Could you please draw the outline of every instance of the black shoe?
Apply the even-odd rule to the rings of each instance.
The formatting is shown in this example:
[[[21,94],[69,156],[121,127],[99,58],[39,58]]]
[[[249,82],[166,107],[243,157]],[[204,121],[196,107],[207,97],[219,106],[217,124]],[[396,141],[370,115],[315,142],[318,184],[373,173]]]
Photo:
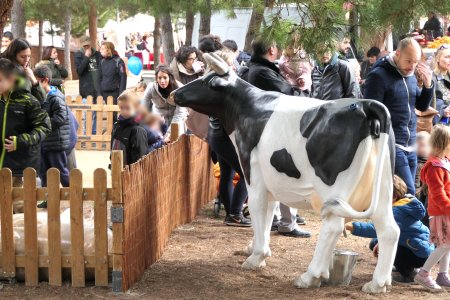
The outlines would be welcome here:
[[[295,229],[289,232],[279,232],[279,234],[285,236],[290,237],[303,238],[307,238],[311,237],[311,234],[309,232],[301,230]]]
[[[242,214],[238,215],[230,215],[232,214],[228,215],[227,216],[224,222],[227,226],[244,227],[251,227],[251,221],[243,216]]]
[[[395,283],[399,285],[409,285],[416,284],[414,281],[414,275],[406,276],[408,277],[403,276],[400,274],[394,274],[393,276],[392,274],[392,279],[393,283]]]
[[[296,223],[299,225],[306,225],[306,223],[305,219],[297,214],[296,217]]]
[[[278,223],[280,222],[273,222],[271,228],[271,232],[275,232],[278,231]]]
[[[47,201],[43,201],[37,205],[37,208],[42,208],[43,209],[47,208]]]

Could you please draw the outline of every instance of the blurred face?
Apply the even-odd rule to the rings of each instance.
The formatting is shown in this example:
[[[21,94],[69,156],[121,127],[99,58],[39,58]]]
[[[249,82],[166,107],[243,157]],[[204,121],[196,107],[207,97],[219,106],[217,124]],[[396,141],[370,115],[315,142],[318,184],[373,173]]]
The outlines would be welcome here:
[[[394,56],[394,60],[400,72],[403,76],[408,76],[412,74],[417,66],[420,60],[421,54],[419,49],[413,45],[410,46],[404,49],[396,51],[396,55]]]
[[[42,87],[45,89],[49,86],[49,80],[46,78],[42,78],[36,77],[36,79],[40,82]]]
[[[439,58],[437,62],[440,70],[444,72],[450,72],[450,49],[444,49],[442,50],[438,50],[442,52],[440,53],[439,54]]]
[[[58,53],[56,49],[54,48],[53,47],[51,54],[51,58],[53,59],[57,59],[58,57]]]
[[[6,37],[2,37],[2,41],[1,46],[2,49],[6,49],[12,41],[8,38]]]
[[[170,80],[169,75],[163,72],[159,72],[157,76],[157,82],[160,87],[164,89],[168,87],[170,82]]]
[[[339,45],[339,49],[338,50],[343,53],[347,54],[349,51],[351,46],[350,43],[350,39],[348,38],[344,38]]]
[[[417,155],[420,157],[424,158],[428,158],[431,153],[431,148],[429,142],[429,136],[425,137],[423,137],[417,140]]]
[[[102,45],[100,49],[100,54],[101,52],[102,57],[109,57],[110,55],[108,48],[104,45]]]
[[[327,51],[325,52],[319,56],[319,59],[322,64],[326,64],[330,63],[331,59],[332,59],[332,55],[331,51]]]
[[[370,56],[372,57],[368,57],[368,60],[371,65],[375,63],[377,59],[377,57],[375,56]]]
[[[135,116],[136,112],[136,107],[137,106],[133,105],[132,101],[128,100],[129,101],[119,101],[118,104],[120,110],[120,114],[123,118],[127,119],[132,117]]]
[[[16,78],[14,75],[8,76],[6,76],[0,72],[0,94],[4,94],[8,93],[13,89]]]
[[[21,51],[16,55],[16,59],[19,65],[20,65],[23,67],[27,67],[30,61],[31,55],[31,50],[32,49],[28,48]]]
[[[197,56],[195,52],[190,54],[189,54],[188,58],[185,63],[184,65],[187,69],[192,70],[193,70],[193,66],[192,66],[195,61],[197,60]]]

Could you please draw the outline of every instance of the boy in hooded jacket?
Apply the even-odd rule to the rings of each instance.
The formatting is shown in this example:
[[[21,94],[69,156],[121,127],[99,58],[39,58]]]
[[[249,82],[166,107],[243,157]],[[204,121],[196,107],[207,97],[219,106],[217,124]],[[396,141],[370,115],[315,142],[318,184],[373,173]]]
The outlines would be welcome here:
[[[69,109],[66,104],[64,94],[56,87],[49,85],[52,78],[52,71],[46,65],[41,65],[35,69],[35,75],[48,95],[42,104],[42,108],[47,112],[50,118],[52,129],[51,134],[42,142],[41,153],[42,157],[41,162],[41,166],[39,174],[43,187],[47,186],[47,171],[51,168],[57,168],[60,172],[60,180],[63,187],[69,187],[69,178],[68,161],[66,152],[69,148],[70,144],[70,124]]]

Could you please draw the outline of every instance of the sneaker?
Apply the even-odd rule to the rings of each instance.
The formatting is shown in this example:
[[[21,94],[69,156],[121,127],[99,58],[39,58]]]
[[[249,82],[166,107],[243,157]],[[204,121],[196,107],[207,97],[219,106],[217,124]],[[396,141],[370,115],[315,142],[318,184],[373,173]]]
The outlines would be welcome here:
[[[47,208],[47,201],[43,201],[37,205],[37,209],[38,208],[44,209]]]
[[[232,214],[228,215],[227,216],[224,222],[226,226],[245,227],[251,227],[251,221],[243,216],[242,214],[238,215],[230,215]]]
[[[302,217],[297,214],[296,217],[296,223],[299,225],[306,225],[306,220]]]
[[[431,277],[428,272],[422,271],[422,270],[414,277],[414,281],[423,287],[427,289],[432,292],[440,292],[443,290],[442,289]]]
[[[447,272],[441,272],[440,274],[439,272],[436,281],[436,283],[442,287],[449,288],[450,288],[450,280]]]
[[[299,229],[295,229],[289,232],[279,232],[279,234],[285,236],[290,237],[303,238],[307,238],[311,237],[311,236],[310,232],[304,231]]]

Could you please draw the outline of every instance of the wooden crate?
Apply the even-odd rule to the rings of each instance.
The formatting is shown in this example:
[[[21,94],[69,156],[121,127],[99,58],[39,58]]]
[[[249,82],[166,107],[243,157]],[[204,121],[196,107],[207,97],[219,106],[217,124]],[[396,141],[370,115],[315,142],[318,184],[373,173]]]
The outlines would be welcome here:
[[[83,100],[81,96],[74,98],[67,96],[66,99],[66,103],[73,113],[79,125],[78,134],[78,142],[75,149],[82,150],[110,150],[111,135],[113,126],[113,113],[119,111],[118,106],[113,104],[113,99],[110,95],[105,104],[102,96],[97,97],[97,104],[93,104],[93,96],[87,96],[87,103],[83,103]],[[94,111],[97,115],[96,135],[92,134],[93,123],[92,118]]]
[[[110,270],[117,276],[121,276],[122,267],[123,239],[123,223],[119,222],[113,223],[113,235],[112,252],[108,254],[107,219],[107,202],[117,209],[122,208],[122,152],[114,152],[112,156],[112,187],[107,188],[107,172],[103,169],[95,169],[93,188],[83,187],[81,170],[75,169],[70,172],[70,188],[60,188],[60,175],[57,169],[49,169],[47,188],[37,188],[36,183],[36,171],[28,167],[24,172],[24,182],[23,187],[12,187],[12,175],[10,169],[1,169],[0,174],[0,200],[1,244],[0,267],[3,271],[2,277],[12,279],[16,277],[17,268],[24,268],[25,284],[30,287],[39,284],[39,268],[48,269],[48,281],[50,285],[62,286],[62,270],[69,267],[71,274],[72,287],[85,287],[85,270],[89,268],[95,270],[95,286],[108,286]],[[83,201],[94,201],[95,255],[84,255]],[[25,250],[24,255],[16,255],[13,233],[13,201],[24,200],[24,228]],[[38,250],[37,221],[37,201],[47,200],[48,226],[48,255],[39,255]],[[60,201],[70,201],[71,255],[61,255],[61,246]],[[122,290],[121,284],[114,290]]]

